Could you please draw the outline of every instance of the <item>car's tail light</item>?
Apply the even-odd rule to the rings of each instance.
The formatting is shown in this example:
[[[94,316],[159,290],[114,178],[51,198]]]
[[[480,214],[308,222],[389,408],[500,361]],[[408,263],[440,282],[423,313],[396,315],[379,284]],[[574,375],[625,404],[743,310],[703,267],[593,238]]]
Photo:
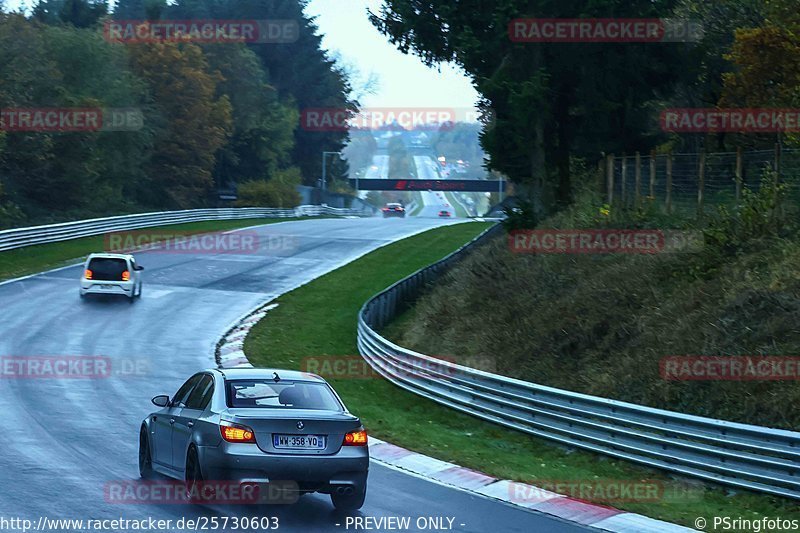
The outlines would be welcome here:
[[[367,439],[368,439],[366,430],[363,429],[356,431],[345,434],[343,444],[345,446],[363,446],[367,445]]]
[[[222,438],[228,442],[235,443],[256,443],[253,430],[247,426],[235,424],[225,421],[220,421],[220,430]]]
[[[126,270],[122,274],[122,281],[130,281],[130,272]]]
[[[93,276],[92,270],[86,269],[84,273],[84,278],[88,280],[91,280]]]

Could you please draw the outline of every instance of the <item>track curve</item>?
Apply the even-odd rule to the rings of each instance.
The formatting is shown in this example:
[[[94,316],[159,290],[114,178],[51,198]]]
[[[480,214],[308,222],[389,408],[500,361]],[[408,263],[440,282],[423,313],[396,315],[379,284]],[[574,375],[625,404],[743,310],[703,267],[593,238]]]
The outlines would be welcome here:
[[[173,394],[182,381],[198,369],[214,366],[213,347],[228,327],[249,310],[389,242],[450,222],[421,218],[375,219],[328,219],[287,222],[245,230],[257,233],[260,242],[273,244],[257,254],[237,255],[179,254],[153,251],[136,254],[139,263],[146,267],[143,298],[131,306],[125,299],[81,301],[78,297],[79,265],[0,285],[0,357],[81,355],[109,357],[118,369],[120,364],[137,365],[142,375],[124,376],[114,374],[102,379],[0,379],[0,410],[4,415],[0,459],[0,517],[18,517],[36,521],[41,517],[87,519],[172,519],[221,516],[278,516],[282,531],[347,531],[344,517],[334,512],[327,497],[310,494],[291,506],[118,505],[106,502],[103,491],[109,482],[137,480],[138,424],[152,409],[149,399],[158,394]],[[455,531],[576,531],[582,528],[545,515],[529,512],[428,481],[372,463],[367,501],[357,517],[423,516],[452,517]]]

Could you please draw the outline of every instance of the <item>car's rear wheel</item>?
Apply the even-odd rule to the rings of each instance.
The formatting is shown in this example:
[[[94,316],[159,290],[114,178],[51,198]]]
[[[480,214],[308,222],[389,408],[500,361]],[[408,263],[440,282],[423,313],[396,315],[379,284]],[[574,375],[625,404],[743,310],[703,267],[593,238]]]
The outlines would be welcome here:
[[[196,448],[192,446],[187,453],[187,457],[185,475],[187,492],[190,500],[196,497],[199,493],[203,480],[203,476]]]
[[[361,488],[356,488],[352,494],[343,494],[335,492],[331,493],[331,499],[334,506],[337,510],[344,511],[354,511],[360,509],[364,503],[366,495],[366,485]]]
[[[148,434],[146,427],[142,426],[140,430],[139,455],[139,469],[140,477],[147,479],[153,476],[151,451],[150,450]]]

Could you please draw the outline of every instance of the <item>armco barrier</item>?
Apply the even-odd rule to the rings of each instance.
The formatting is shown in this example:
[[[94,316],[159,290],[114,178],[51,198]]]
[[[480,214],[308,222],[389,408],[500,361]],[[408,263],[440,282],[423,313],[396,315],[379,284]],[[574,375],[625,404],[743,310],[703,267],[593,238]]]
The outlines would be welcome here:
[[[334,208],[326,206],[300,206],[292,209],[268,208],[225,208],[203,209],[149,213],[110,217],[0,231],[0,251],[10,250],[27,246],[67,240],[77,238],[98,235],[114,231],[131,230],[165,225],[204,221],[264,218],[282,218],[312,216],[360,216],[372,214],[359,210]]]
[[[500,227],[495,226],[443,260],[411,275],[371,298],[360,310],[358,324],[358,346],[361,354],[377,372],[400,387],[444,405],[504,426],[553,441],[684,475],[736,487],[800,500],[800,433],[699,417],[556,389],[489,373],[440,360],[398,346],[377,333],[449,267],[464,256],[467,251]]]

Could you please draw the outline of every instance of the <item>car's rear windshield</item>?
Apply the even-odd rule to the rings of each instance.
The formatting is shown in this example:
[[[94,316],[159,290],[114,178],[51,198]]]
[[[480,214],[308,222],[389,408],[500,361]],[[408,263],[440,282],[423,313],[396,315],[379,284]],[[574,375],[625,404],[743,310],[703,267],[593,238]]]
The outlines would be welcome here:
[[[270,378],[262,380],[232,380],[226,382],[226,392],[228,408],[263,408],[304,409],[338,411],[343,411],[343,407],[333,393],[328,385],[321,383],[282,381],[276,382]]]
[[[123,272],[128,269],[127,263],[124,259],[118,258],[93,258],[90,262],[88,268],[92,273],[92,279],[96,280],[117,281],[121,280]]]

